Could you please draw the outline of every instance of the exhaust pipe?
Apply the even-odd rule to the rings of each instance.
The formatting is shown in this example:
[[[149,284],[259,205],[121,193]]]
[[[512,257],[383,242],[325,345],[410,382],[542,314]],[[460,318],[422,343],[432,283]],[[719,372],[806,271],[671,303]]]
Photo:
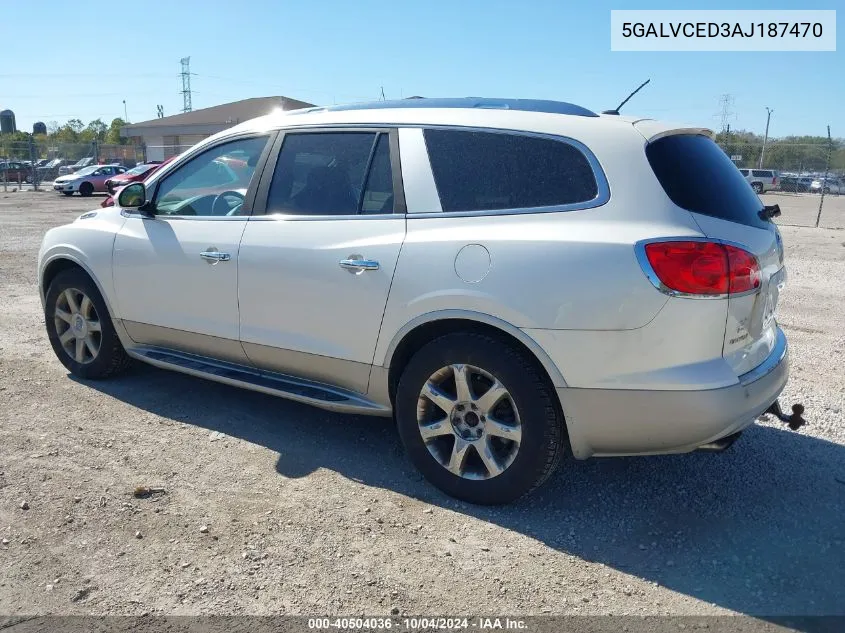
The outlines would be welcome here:
[[[786,415],[783,412],[777,399],[764,413],[773,415],[780,420],[788,424],[790,430],[797,430],[808,422],[802,417],[805,409],[803,405],[798,403],[792,405],[792,415]]]

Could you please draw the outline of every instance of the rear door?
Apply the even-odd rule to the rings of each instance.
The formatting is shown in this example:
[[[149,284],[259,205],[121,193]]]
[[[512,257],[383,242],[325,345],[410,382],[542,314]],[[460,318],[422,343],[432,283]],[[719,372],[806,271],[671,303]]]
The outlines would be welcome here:
[[[775,317],[780,292],[785,281],[781,236],[775,224],[761,215],[763,204],[722,150],[707,136],[691,134],[671,134],[652,141],[646,146],[646,154],[654,172],[670,199],[677,205],[689,211],[707,237],[738,246],[752,253],[758,259],[761,275],[759,288],[745,295],[729,295],[723,355],[739,376],[760,364],[770,353],[776,343],[777,329]],[[701,174],[708,174],[706,179],[699,178]]]
[[[281,147],[274,166],[270,160],[259,188],[259,201],[265,196],[264,214],[251,217],[241,241],[238,263],[239,275],[240,337],[247,356],[259,367],[365,392],[384,311],[405,231],[404,199],[398,168],[398,143],[395,130],[291,131],[280,138]]]

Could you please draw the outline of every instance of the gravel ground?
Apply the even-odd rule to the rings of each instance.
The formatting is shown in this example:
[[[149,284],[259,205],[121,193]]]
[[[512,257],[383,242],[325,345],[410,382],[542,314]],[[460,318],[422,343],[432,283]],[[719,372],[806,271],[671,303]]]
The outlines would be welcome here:
[[[792,346],[792,376],[783,400],[804,402],[810,425],[792,433],[781,423],[763,420],[726,453],[568,462],[540,492],[507,508],[479,508],[451,500],[425,484],[405,459],[389,419],[342,416],[144,366],[110,382],[88,383],[71,378],[54,357],[45,336],[36,287],[36,253],[44,231],[96,205],[97,201],[61,198],[50,192],[0,193],[0,444],[0,603],[7,614],[388,614],[392,612],[423,614],[845,614],[845,291],[845,230],[783,227],[790,276],[779,314]],[[140,499],[132,495],[137,486],[161,487],[165,492]]]

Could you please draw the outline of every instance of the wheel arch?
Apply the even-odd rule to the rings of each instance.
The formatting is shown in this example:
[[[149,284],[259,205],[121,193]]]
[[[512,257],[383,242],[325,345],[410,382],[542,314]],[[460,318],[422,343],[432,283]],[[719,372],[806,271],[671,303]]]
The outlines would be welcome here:
[[[114,318],[114,312],[110,304],[108,296],[100,282],[86,263],[74,255],[67,253],[60,253],[52,256],[47,259],[42,266],[39,281],[39,288],[42,305],[42,308],[46,307],[46,294],[50,285],[57,275],[65,270],[72,269],[78,269],[85,273],[93,282],[106,304],[110,314]]]
[[[518,328],[500,319],[486,314],[463,310],[445,310],[418,316],[409,322],[395,334],[387,348],[382,364],[387,370],[388,391],[392,403],[401,372],[415,352],[432,340],[449,333],[461,331],[480,332],[496,337],[524,352],[537,363],[552,388],[562,388],[567,386],[564,378],[559,369],[538,343]]]

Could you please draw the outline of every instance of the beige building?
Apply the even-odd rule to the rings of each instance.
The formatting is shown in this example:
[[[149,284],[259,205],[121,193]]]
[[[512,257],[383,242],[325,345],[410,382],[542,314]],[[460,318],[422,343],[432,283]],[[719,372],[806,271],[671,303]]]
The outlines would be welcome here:
[[[131,138],[137,143],[146,146],[146,159],[160,161],[180,153],[205,138],[247,120],[268,114],[274,109],[291,110],[309,107],[313,104],[281,96],[253,98],[196,110],[190,112],[127,125],[121,128],[121,136]]]

